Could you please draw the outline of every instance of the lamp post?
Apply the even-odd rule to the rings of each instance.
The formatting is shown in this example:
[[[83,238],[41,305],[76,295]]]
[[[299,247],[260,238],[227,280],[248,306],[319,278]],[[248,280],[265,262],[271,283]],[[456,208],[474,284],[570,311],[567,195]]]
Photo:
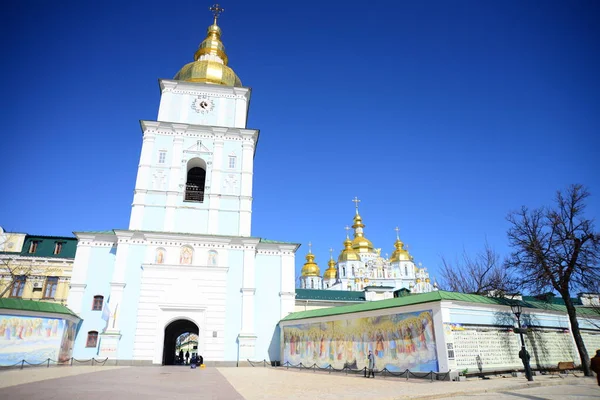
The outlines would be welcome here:
[[[522,311],[522,307],[519,303],[511,304],[511,310],[515,315],[517,319],[518,328],[518,332],[520,336],[521,345],[521,349],[519,353],[519,357],[522,361],[524,366],[526,377],[528,381],[533,381],[533,376],[529,362],[530,358],[529,354],[526,349],[523,334],[523,330],[521,326],[520,318]]]

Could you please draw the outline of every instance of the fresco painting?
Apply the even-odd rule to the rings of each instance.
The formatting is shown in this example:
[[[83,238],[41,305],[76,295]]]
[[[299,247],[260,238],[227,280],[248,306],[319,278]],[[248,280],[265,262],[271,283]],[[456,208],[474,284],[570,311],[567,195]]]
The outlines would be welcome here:
[[[31,364],[45,362],[49,357],[53,362],[64,363],[70,361],[76,330],[76,324],[65,319],[8,315],[0,315],[0,365],[12,365],[25,360]]]
[[[381,371],[384,367],[391,371],[399,372],[408,369],[414,372],[439,371],[431,309],[426,311],[316,323],[283,326],[284,348],[284,361],[296,366],[301,362],[308,367],[314,364],[325,369],[328,365],[340,369],[344,367],[359,369],[367,366],[367,357],[369,349],[375,354],[376,368]]]

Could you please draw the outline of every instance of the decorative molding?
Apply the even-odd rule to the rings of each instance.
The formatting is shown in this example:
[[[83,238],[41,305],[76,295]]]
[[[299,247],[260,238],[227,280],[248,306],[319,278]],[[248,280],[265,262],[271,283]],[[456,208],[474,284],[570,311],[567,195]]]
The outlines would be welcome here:
[[[158,304],[158,306],[161,310],[166,311],[206,311],[207,306],[203,305],[195,304],[197,305],[191,304],[165,303],[167,304]]]

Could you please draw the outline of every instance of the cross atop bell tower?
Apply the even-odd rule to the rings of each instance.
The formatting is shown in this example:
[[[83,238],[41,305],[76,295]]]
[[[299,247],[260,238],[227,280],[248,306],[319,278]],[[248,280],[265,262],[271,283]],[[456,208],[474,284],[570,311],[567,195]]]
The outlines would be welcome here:
[[[217,22],[219,15],[225,11],[218,3],[216,3],[209,8],[210,11],[212,11],[214,18],[213,25],[217,25]]]

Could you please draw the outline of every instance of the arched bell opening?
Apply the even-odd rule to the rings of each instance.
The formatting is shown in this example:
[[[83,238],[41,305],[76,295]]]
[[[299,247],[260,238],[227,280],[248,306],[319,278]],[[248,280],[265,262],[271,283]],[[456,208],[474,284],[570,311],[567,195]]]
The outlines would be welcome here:
[[[196,202],[203,202],[204,198],[206,177],[206,162],[199,158],[193,158],[187,162],[187,173],[185,195],[185,201]]]

